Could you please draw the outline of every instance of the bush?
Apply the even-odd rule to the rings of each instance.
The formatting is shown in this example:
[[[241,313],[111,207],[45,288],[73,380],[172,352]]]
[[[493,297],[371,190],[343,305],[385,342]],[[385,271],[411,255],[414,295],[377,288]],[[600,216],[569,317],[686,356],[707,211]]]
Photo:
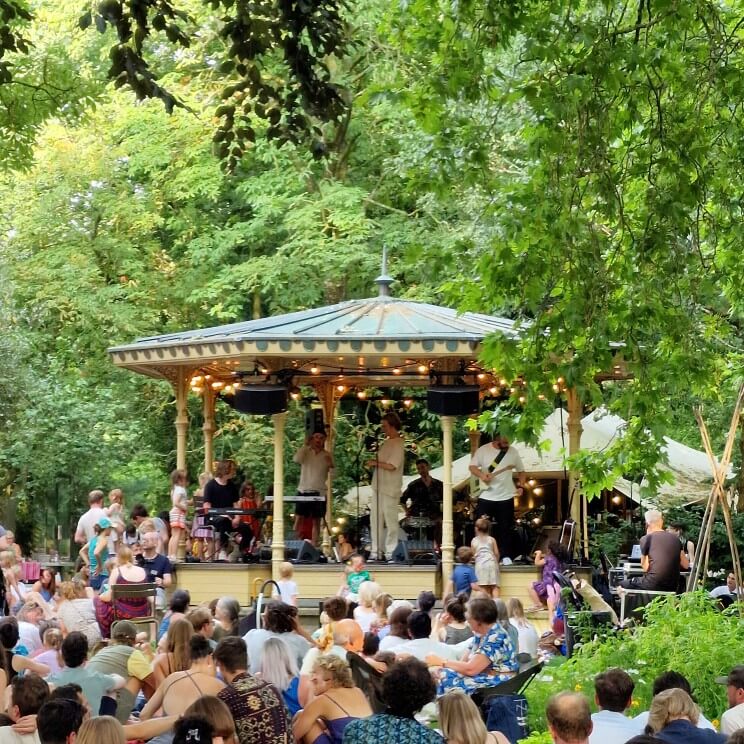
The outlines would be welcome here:
[[[546,667],[527,689],[526,694],[529,704],[529,722],[532,732],[546,731],[545,706],[550,695],[562,691],[582,691],[594,709],[594,676],[608,668],[617,667],[624,669],[632,676],[636,684],[633,699],[631,715],[649,708],[653,679],[663,671],[676,670],[688,678],[701,709],[709,719],[718,719],[727,706],[725,688],[715,683],[716,676],[726,675],[732,666],[744,660],[744,623],[733,608],[723,613],[718,610],[703,591],[675,597],[658,598],[648,606],[644,625],[631,630],[623,631],[609,638],[584,644],[572,658],[559,665]]]

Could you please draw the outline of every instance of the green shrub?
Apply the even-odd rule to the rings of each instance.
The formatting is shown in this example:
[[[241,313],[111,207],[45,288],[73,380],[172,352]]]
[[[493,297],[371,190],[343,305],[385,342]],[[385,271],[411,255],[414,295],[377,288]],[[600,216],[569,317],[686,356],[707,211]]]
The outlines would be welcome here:
[[[594,709],[594,676],[609,668],[618,667],[626,670],[636,682],[631,715],[649,708],[653,679],[663,671],[676,670],[686,676],[705,715],[711,719],[718,719],[727,706],[725,688],[715,683],[715,677],[727,674],[731,667],[744,660],[744,623],[733,608],[723,613],[717,610],[704,592],[694,592],[677,597],[659,598],[648,606],[644,625],[608,638],[583,644],[572,658],[559,665],[548,665],[528,688],[526,694],[529,704],[529,722],[532,732],[546,731],[545,706],[549,696],[561,691],[582,691]]]

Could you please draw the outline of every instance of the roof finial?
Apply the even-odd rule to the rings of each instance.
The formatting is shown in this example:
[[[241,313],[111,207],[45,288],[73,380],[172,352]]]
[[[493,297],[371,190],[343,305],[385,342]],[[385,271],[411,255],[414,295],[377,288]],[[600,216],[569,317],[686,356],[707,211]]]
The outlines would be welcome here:
[[[378,285],[379,291],[379,297],[387,297],[391,295],[389,289],[394,280],[395,279],[387,274],[387,249],[386,245],[383,245],[382,252],[382,265],[381,274],[375,279],[375,283]]]

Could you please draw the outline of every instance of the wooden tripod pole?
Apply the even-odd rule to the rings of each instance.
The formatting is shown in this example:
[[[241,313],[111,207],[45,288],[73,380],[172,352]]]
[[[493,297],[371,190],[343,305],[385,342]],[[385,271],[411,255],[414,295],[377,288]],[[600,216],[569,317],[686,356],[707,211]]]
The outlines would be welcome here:
[[[734,534],[730,508],[724,488],[725,480],[731,458],[744,400],[744,384],[739,390],[723,454],[720,463],[716,461],[708,430],[699,408],[695,408],[695,416],[699,427],[705,450],[711,464],[714,481],[703,518],[698,548],[698,560],[689,580],[688,589],[694,588],[702,576],[703,580],[707,575],[710,547],[718,504],[720,502],[732,557],[733,568],[737,589],[742,585],[742,576],[740,558]],[[704,562],[699,561],[702,552],[705,556]],[[737,603],[741,615],[742,611],[741,603]]]

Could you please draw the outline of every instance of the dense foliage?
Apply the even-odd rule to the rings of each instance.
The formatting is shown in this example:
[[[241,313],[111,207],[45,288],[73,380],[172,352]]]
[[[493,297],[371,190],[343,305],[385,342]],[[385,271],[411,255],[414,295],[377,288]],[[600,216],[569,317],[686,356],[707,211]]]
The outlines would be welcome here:
[[[557,666],[547,666],[527,690],[531,729],[538,732],[547,730],[544,715],[546,701],[552,694],[567,690],[579,691],[586,695],[595,710],[593,679],[598,673],[616,667],[628,671],[635,683],[630,716],[648,709],[653,681],[661,672],[672,670],[682,673],[689,681],[699,705],[709,720],[718,719],[727,706],[725,687],[715,683],[715,677],[727,675],[733,660],[744,656],[743,622],[735,611],[721,613],[703,593],[692,593],[673,598],[657,599],[647,608],[644,625],[602,640],[596,640],[580,647],[572,658]]]

